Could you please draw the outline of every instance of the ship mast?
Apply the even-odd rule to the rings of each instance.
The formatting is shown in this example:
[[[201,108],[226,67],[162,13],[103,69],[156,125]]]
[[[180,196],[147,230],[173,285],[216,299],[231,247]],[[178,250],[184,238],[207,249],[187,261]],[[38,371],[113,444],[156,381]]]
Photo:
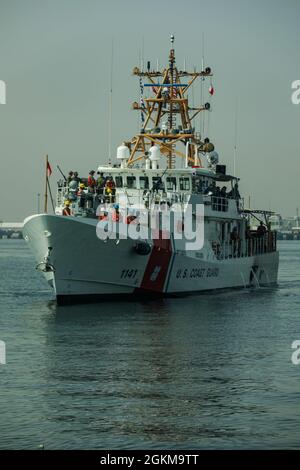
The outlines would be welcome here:
[[[157,146],[166,158],[168,168],[175,168],[176,156],[186,159],[186,166],[202,166],[199,156],[204,146],[199,133],[195,133],[194,120],[199,113],[210,109],[210,103],[205,103],[198,107],[189,107],[187,92],[198,78],[212,77],[211,69],[208,67],[199,72],[195,71],[191,72],[179,70],[176,65],[174,43],[175,38],[171,34],[171,48],[169,54],[169,62],[167,68],[161,71],[151,69],[149,61],[145,72],[137,67],[133,68],[133,74],[139,77],[143,87],[152,90],[151,96],[143,99],[140,103],[134,102],[133,109],[140,111],[143,115],[141,130],[131,141],[126,143],[130,151],[128,166],[132,166],[139,161],[148,158],[150,147]]]

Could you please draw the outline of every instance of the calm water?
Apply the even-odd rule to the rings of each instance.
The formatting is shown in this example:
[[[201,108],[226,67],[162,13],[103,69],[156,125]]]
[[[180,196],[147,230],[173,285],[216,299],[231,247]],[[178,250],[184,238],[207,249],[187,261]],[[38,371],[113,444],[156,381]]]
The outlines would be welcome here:
[[[46,449],[163,448],[184,449],[221,448],[300,448],[300,367],[291,364],[291,343],[300,336],[300,242],[280,242],[281,258],[279,287],[275,289],[246,290],[157,301],[56,307],[52,293],[38,272],[34,270],[34,261],[24,241],[0,240],[0,338],[7,343],[7,364],[0,367],[0,449],[35,449],[42,443]]]

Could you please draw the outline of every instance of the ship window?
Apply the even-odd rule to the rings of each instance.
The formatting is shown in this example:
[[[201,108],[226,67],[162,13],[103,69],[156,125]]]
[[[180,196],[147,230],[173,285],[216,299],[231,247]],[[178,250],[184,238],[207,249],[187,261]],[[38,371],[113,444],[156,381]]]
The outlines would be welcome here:
[[[176,190],[176,177],[167,177],[166,180],[167,190],[171,191]]]
[[[161,177],[153,177],[152,179],[153,189],[156,190],[164,190],[164,183],[162,181]]]
[[[149,178],[145,176],[139,178],[140,184],[140,189],[149,189]]]
[[[127,187],[131,189],[135,189],[136,187],[136,177],[134,176],[127,176]]]
[[[179,180],[180,186],[180,190],[185,191],[191,190],[190,189],[190,179],[187,177],[181,177]]]
[[[193,179],[192,177],[192,184],[193,192],[198,193],[198,194],[203,192],[204,186],[204,182],[201,177],[197,176],[196,175]]]
[[[116,176],[115,179],[116,188],[122,188],[123,184],[123,180],[122,176]]]

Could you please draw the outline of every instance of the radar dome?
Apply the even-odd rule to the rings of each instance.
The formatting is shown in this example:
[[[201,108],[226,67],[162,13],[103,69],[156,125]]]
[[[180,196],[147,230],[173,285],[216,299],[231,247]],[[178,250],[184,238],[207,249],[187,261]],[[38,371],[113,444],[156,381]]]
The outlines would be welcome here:
[[[128,160],[130,155],[129,149],[126,145],[122,144],[117,149],[117,159],[126,160]]]

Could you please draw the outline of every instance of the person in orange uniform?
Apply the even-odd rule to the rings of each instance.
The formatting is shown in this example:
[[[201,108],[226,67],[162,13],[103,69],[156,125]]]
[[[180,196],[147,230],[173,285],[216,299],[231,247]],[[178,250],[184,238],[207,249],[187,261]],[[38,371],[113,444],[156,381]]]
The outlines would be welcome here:
[[[92,169],[89,173],[88,180],[87,182],[88,188],[90,192],[94,192],[95,190],[96,185],[96,181],[94,177],[95,171],[93,170]]]
[[[113,179],[110,175],[110,177],[108,177],[106,182],[105,189],[105,194],[110,197],[108,198],[112,201],[110,202],[114,202],[115,198],[115,191],[116,193],[115,184]]]

